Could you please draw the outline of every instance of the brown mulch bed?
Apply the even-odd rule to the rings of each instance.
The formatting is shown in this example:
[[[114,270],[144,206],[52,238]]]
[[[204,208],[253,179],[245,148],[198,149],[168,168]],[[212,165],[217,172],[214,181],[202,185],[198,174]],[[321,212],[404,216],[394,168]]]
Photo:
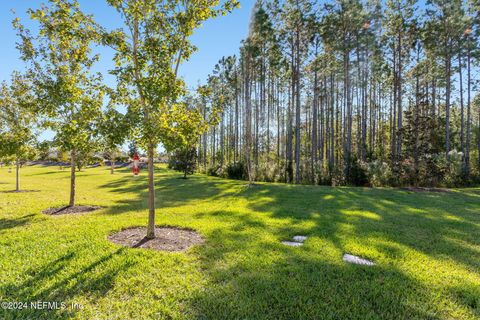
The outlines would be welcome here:
[[[75,206],[68,206],[57,208],[50,208],[43,211],[41,212],[48,215],[55,215],[76,214],[80,214],[89,212],[97,210],[102,208],[99,206],[90,206],[79,205]]]
[[[134,227],[122,230],[109,236],[108,239],[112,242],[116,244],[133,248],[139,248],[152,249],[162,251],[176,252],[177,251],[184,251],[194,245],[203,243],[204,239],[196,232],[192,230],[176,228],[174,227],[155,227],[155,239],[146,239],[147,228],[143,227]]]
[[[405,187],[399,189],[413,192],[432,192],[447,193],[451,192],[451,190],[444,188],[437,188],[419,187]]]

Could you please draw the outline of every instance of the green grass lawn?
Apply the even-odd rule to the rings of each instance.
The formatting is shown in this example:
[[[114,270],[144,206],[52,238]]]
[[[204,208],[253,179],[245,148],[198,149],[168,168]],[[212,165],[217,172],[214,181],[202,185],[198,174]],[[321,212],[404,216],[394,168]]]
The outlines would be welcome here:
[[[0,301],[56,301],[81,304],[83,309],[41,310],[0,310],[0,319],[44,319],[67,318],[90,319],[161,319],[165,318],[242,319],[478,319],[480,315],[480,189],[461,189],[446,193],[414,193],[403,190],[261,184],[252,188],[245,188],[245,182],[196,175],[187,180],[179,179],[182,175],[162,168],[157,170],[156,183],[157,224],[194,228],[205,238],[205,243],[180,254],[120,247],[109,242],[106,236],[125,227],[147,225],[147,208],[146,172],[135,178],[125,169],[111,176],[107,168],[88,169],[78,174],[77,185],[78,204],[99,205],[104,209],[83,215],[47,216],[40,212],[46,208],[65,205],[68,200],[69,173],[54,167],[29,167],[21,170],[22,188],[39,190],[31,193],[5,193],[14,188],[14,173],[8,173],[6,168],[0,168]],[[342,260],[343,253],[350,253],[375,261],[378,265],[371,267],[346,264]],[[279,242],[295,235],[308,235],[305,245],[298,248],[286,247]]]

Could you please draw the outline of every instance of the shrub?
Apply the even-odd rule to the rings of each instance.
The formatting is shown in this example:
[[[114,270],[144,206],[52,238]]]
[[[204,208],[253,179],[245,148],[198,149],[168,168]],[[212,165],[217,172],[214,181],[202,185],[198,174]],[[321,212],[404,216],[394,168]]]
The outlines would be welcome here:
[[[207,175],[216,177],[221,176],[219,175],[220,167],[221,166],[212,166],[207,168]]]
[[[364,186],[368,185],[368,179],[367,174],[365,169],[361,164],[356,157],[351,157],[349,161],[350,162],[349,169],[346,173],[346,175],[345,179],[347,184],[349,185],[360,186]]]
[[[445,173],[443,181],[443,184],[448,187],[457,187],[465,184],[462,166],[463,153],[456,150],[453,150],[448,153],[448,157],[445,157],[444,161],[446,164]]]
[[[224,171],[226,174],[226,178],[240,180],[244,180],[248,178],[245,164],[242,162],[238,162],[236,163],[231,163],[227,165]]]
[[[196,168],[197,159],[196,148],[186,148],[184,149],[180,149],[175,151],[169,158],[168,167],[174,170],[182,172],[184,174],[184,178],[187,178],[187,175],[190,175],[194,173]]]
[[[272,182],[279,181],[281,176],[280,169],[276,164],[272,162],[265,159],[264,161],[260,160],[259,164],[256,168],[253,164],[252,168],[254,173],[256,173],[254,179],[259,181]],[[245,175],[248,180],[248,174],[245,170]]]
[[[392,178],[392,185],[399,186],[409,186],[416,185],[419,178],[418,171],[415,167],[415,163],[414,159],[410,158],[406,158],[401,161],[395,162],[393,164],[392,170],[394,174]]]
[[[391,183],[392,177],[392,172],[389,165],[385,162],[378,160],[369,163],[365,163],[364,168],[366,169],[368,180],[370,185],[374,187],[387,186]]]

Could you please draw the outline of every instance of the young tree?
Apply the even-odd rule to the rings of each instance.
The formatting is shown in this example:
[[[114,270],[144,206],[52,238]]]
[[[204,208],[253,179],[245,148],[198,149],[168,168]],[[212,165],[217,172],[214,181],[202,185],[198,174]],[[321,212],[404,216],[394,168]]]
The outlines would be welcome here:
[[[42,5],[40,9],[27,11],[31,18],[39,24],[39,32],[34,35],[20,23],[18,18],[12,23],[18,32],[20,41],[17,46],[21,53],[21,58],[28,63],[29,71],[33,76],[33,82],[38,110],[46,119],[46,125],[56,133],[55,138],[56,142],[61,149],[70,152],[71,172],[69,206],[75,206],[75,172],[77,153],[86,148],[95,132],[94,125],[103,104],[103,91],[100,84],[101,76],[92,73],[91,68],[98,59],[98,55],[91,55],[91,43],[98,38],[94,30],[96,26],[91,16],[85,15],[80,9],[77,0],[49,0],[50,6]]]
[[[196,146],[202,133],[206,131],[209,126],[214,126],[218,125],[219,119],[219,115],[223,110],[221,105],[213,108],[210,113],[204,113],[201,105],[196,105],[192,97],[188,97],[182,102],[183,107],[177,109],[178,113],[175,117],[177,126],[167,134],[169,135],[167,142],[164,146],[169,150],[175,150],[172,159],[175,163],[175,170],[182,171],[186,180],[188,174],[193,174],[195,170],[197,161],[197,153]]]
[[[147,150],[148,158],[148,200],[149,214],[147,236],[150,239],[155,237],[154,155],[156,147],[161,143],[165,146],[172,146],[170,139],[176,130],[179,119],[175,119],[183,105],[175,103],[184,91],[184,82],[177,77],[179,65],[190,57],[196,48],[191,43],[189,39],[192,34],[204,21],[221,14],[225,14],[233,9],[238,3],[234,0],[225,1],[220,8],[218,0],[200,0],[196,1],[174,0],[169,1],[161,0],[107,0],[108,4],[118,11],[124,23],[123,28],[105,34],[104,42],[115,50],[115,62],[117,67],[114,71],[118,78],[119,83],[126,88],[132,89],[135,98],[139,103],[134,106],[130,106],[130,111],[139,115],[137,131],[139,145]]]
[[[0,158],[14,158],[16,169],[16,191],[20,191],[20,186],[19,171],[21,161],[32,158],[35,150],[34,145],[35,141],[34,128],[34,119],[32,105],[32,97],[30,93],[30,83],[27,78],[18,73],[14,73],[10,85],[4,82],[0,85]]]
[[[93,135],[89,137],[88,143],[81,144],[76,150],[75,159],[75,164],[78,171],[79,172],[88,165],[93,164],[96,159],[96,154],[102,150],[102,145],[100,140],[97,135],[93,136]]]
[[[99,120],[99,134],[100,132],[103,147],[109,155],[111,168],[110,170],[111,174],[114,174],[115,166],[115,159],[117,155],[118,149],[124,142],[130,132],[130,127],[129,118],[115,109],[115,107],[111,103],[102,114],[101,118]]]
[[[139,152],[138,151],[137,145],[135,141],[131,141],[128,146],[128,154],[130,158],[133,158],[134,154]]]
[[[194,173],[196,169],[197,156],[197,152],[196,148],[182,148],[175,151],[170,157],[169,168],[182,172],[184,174],[183,178],[187,180],[187,175],[190,175]]]

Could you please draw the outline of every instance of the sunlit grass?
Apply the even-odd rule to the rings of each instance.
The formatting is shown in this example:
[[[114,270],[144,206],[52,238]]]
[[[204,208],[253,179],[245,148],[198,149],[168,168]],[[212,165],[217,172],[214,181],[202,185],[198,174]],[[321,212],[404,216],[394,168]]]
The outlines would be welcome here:
[[[207,242],[184,253],[171,253],[122,248],[108,242],[107,235],[125,227],[147,225],[146,172],[135,179],[127,169],[110,176],[107,168],[88,169],[77,175],[78,204],[103,206],[98,212],[71,216],[46,216],[40,213],[43,209],[65,205],[68,199],[68,170],[62,171],[55,167],[29,167],[22,169],[22,188],[39,191],[27,193],[4,193],[14,188],[14,174],[0,168],[0,301],[56,301],[81,304],[82,310],[0,310],[0,319],[48,319],[57,318],[106,319],[152,318],[283,319],[313,318],[322,319],[368,318],[391,319],[474,319],[480,316],[480,189],[455,190],[450,193],[414,193],[402,190],[261,184],[247,189],[244,181],[233,181],[197,175],[187,180],[179,179],[182,175],[158,168],[156,187],[157,224],[195,228]],[[348,265],[342,261],[343,253],[350,253],[375,261],[375,267]],[[279,242],[295,235],[305,235],[309,237],[301,248],[286,247]]]

